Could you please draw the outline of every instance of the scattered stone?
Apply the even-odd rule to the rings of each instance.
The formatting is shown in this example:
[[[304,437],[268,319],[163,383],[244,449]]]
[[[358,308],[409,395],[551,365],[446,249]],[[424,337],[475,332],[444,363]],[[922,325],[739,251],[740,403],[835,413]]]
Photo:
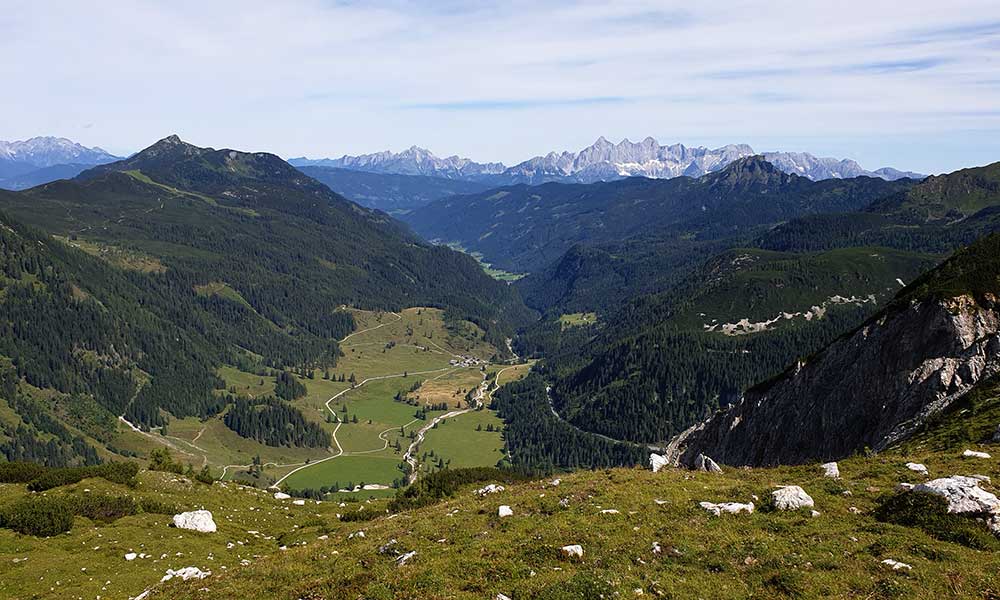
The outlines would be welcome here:
[[[840,478],[839,466],[837,462],[829,462],[819,465],[823,471],[824,476],[830,478]]]
[[[395,553],[394,549],[397,544],[397,539],[393,538],[386,543],[379,547],[378,551],[380,554],[384,554]]]
[[[952,477],[935,479],[915,486],[913,492],[929,493],[944,497],[948,502],[948,513],[993,514],[1000,513],[1000,500],[993,494],[979,487],[980,480],[971,477],[953,476]]]
[[[906,468],[910,470],[923,475],[929,475],[927,468],[924,464],[918,463],[909,462],[905,464]]]
[[[814,506],[814,500],[799,486],[791,485],[793,486],[784,486],[772,492],[772,496],[775,508],[779,510],[797,510],[801,508]]]
[[[564,508],[568,507],[570,503],[570,501],[568,497],[564,497],[566,498],[561,499],[559,503],[560,506]]]
[[[177,577],[184,581],[191,579],[203,579],[211,575],[211,571],[202,571],[201,569],[191,566],[176,570],[167,569],[165,576],[161,578],[161,582],[165,582]]]
[[[559,486],[561,483],[561,479],[557,479],[559,478],[552,480],[550,483],[550,485],[555,486]]]
[[[275,492],[273,496],[275,500],[284,500],[289,499],[292,497],[291,496],[285,493],[281,492]]]
[[[138,557],[137,553],[132,552],[124,554],[124,559],[127,561],[133,561]]]
[[[821,516],[821,513],[815,510],[811,510],[811,517],[814,518]]]
[[[668,503],[668,501],[660,499],[654,499],[654,503],[658,505],[664,505]]]
[[[295,499],[297,500],[293,500],[292,504],[295,505],[300,506],[304,506],[306,502],[302,499]]]
[[[502,485],[494,484],[489,484],[475,491],[475,495],[484,496],[488,494],[503,492],[505,489]]]
[[[500,593],[499,593],[495,596],[495,600],[511,600],[511,598],[504,594]]]
[[[217,528],[210,511],[204,510],[198,510],[178,514],[173,516],[173,523],[176,528],[190,530],[208,533],[216,532]]]
[[[498,510],[498,516],[501,518],[513,516],[513,511],[510,506],[506,505],[501,505]]]
[[[851,514],[860,514],[861,510],[854,506],[850,506],[848,510]]]
[[[746,504],[733,502],[718,503],[704,502],[698,504],[704,509],[716,516],[721,516],[722,513],[737,514],[744,512],[748,514],[752,514],[756,506],[751,502]]]
[[[975,451],[967,449],[962,454],[963,457],[972,458],[978,458],[987,459],[991,458],[991,455],[985,452]]]
[[[567,558],[582,558],[584,554],[584,551],[581,545],[577,544],[564,546],[560,550],[562,555]]]
[[[912,570],[912,566],[908,564],[897,561],[893,559],[884,559],[881,563],[891,567],[892,569],[897,571],[903,569]]]
[[[669,462],[665,456],[655,453],[651,453],[649,459],[651,470],[655,473],[668,466]]]
[[[913,489],[915,485],[908,483],[902,482],[896,485],[896,491],[909,491]]]
[[[853,495],[853,493],[849,490],[843,490],[841,493],[843,496],[848,497]]]
[[[396,565],[401,566],[405,564],[409,561],[416,555],[416,551],[411,551],[403,554],[399,556],[396,560]]]
[[[652,546],[652,550],[653,554],[658,555],[662,553],[662,549],[661,545],[657,542],[653,542]]]
[[[616,509],[605,509],[600,511],[601,514],[618,514],[621,512]]]

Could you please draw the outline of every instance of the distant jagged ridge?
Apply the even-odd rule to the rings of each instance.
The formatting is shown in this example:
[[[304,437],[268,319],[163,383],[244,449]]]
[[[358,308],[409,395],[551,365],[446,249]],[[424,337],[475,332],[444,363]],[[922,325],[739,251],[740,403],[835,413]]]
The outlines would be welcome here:
[[[357,156],[344,156],[338,159],[319,159],[295,158],[288,161],[295,166],[325,166],[384,173],[431,175],[440,177],[484,181],[495,185],[538,184],[549,182],[578,183],[591,183],[635,176],[664,179],[682,176],[698,177],[721,169],[741,158],[758,154],[747,144],[732,144],[712,149],[704,147],[688,147],[681,144],[662,146],[651,136],[637,143],[625,139],[616,144],[601,136],[595,143],[578,152],[550,152],[509,167],[499,163],[480,163],[456,156],[440,159],[428,150],[415,146],[399,153],[387,151]],[[825,158],[802,152],[768,152],[761,154],[781,170],[814,180],[850,178],[864,176],[893,180],[904,178],[923,179],[926,175],[884,167],[870,172],[851,159]]]

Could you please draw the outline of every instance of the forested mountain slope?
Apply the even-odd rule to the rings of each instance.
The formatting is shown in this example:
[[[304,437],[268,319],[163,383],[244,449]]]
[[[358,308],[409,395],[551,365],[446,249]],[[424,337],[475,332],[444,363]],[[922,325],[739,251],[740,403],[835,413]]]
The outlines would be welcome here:
[[[334,309],[341,304],[374,309],[398,309],[405,306],[422,305],[449,308],[473,320],[501,341],[512,324],[525,318],[526,312],[513,290],[486,277],[472,259],[447,249],[423,244],[387,215],[358,206],[273,155],[194,147],[172,136],[125,160],[86,171],[77,180],[56,182],[4,197],[0,207],[20,219],[58,235],[70,236],[101,254],[133,253],[158,269],[186,274],[196,286],[222,282],[237,293],[251,309],[283,328],[331,338],[343,328]]]
[[[217,369],[227,364],[257,373],[264,369],[333,367],[342,353],[336,341],[355,329],[354,317],[342,305],[392,311],[418,303],[442,308],[451,323],[466,319],[482,324],[483,336],[502,342],[529,315],[512,288],[487,276],[472,258],[445,248],[424,244],[386,215],[351,203],[271,155],[201,149],[170,137],[125,161],[86,172],[77,180],[55,182],[23,192],[0,192],[0,208],[21,218],[0,217],[0,424],[0,446],[6,456],[58,464],[100,460],[113,453],[119,415],[144,430],[184,416],[210,417],[231,403]]]
[[[814,250],[863,245],[878,245],[926,251],[950,252],[1000,228],[1000,162],[990,165],[962,170],[949,174],[930,177],[908,190],[884,196],[863,211],[835,214],[805,216],[776,227],[762,236],[759,243],[762,247],[778,250]]]
[[[688,463],[700,452],[727,464],[772,465],[841,458],[866,448],[881,450],[906,438],[933,416],[946,410],[979,382],[989,379],[1000,371],[1000,234],[994,234],[971,245],[900,292],[890,305],[859,328],[835,341],[816,355],[798,361],[782,375],[749,390],[733,407],[686,431],[672,444],[671,458]]]
[[[553,381],[553,403],[562,416],[579,427],[615,438],[640,442],[662,442],[706,416],[712,409],[736,401],[743,389],[774,374],[795,358],[811,353],[871,315],[901,287],[900,281],[911,281],[938,261],[936,256],[876,248],[861,248],[809,254],[768,252],[757,249],[735,249],[718,254],[664,293],[639,297],[591,329],[593,338],[558,350],[543,344],[546,370]]]
[[[424,238],[457,243],[471,251],[477,251],[498,267],[517,272],[537,271],[560,257],[575,244],[601,244],[643,235],[674,236],[684,239],[708,240],[734,236],[806,214],[859,210],[880,197],[912,187],[913,180],[890,182],[873,178],[815,181],[782,172],[758,156],[740,159],[722,170],[697,178],[681,177],[664,181],[638,178],[587,185],[548,184],[536,187],[521,185],[490,190],[474,196],[458,196],[440,200],[403,217]]]

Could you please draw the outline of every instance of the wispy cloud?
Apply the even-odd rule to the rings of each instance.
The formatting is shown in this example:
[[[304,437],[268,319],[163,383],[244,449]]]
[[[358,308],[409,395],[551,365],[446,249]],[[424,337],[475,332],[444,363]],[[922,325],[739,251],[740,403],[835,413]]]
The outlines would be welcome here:
[[[414,143],[483,160],[514,162],[554,148],[578,149],[600,135],[698,144],[706,139],[739,142],[766,139],[768,148],[841,155],[854,138],[861,164],[892,164],[895,153],[912,160],[919,146],[927,161],[894,165],[927,172],[981,160],[997,148],[984,134],[965,144],[976,118],[1000,106],[996,64],[1000,64],[1000,3],[995,0],[941,0],[804,2],[797,0],[693,2],[686,0],[443,0],[438,2],[295,0],[183,0],[19,1],[6,2],[0,14],[0,55],[18,58],[0,62],[0,81],[16,93],[0,94],[0,139],[63,131],[123,154],[176,131],[198,144],[274,151],[284,155],[337,155],[407,147]],[[836,136],[839,145],[821,143]],[[100,125],[82,130],[80,122]]]
[[[554,99],[489,99],[405,104],[401,105],[402,108],[414,110],[470,111],[523,110],[528,109],[561,107],[591,106],[628,103],[632,100],[622,97],[588,97],[586,98]]]

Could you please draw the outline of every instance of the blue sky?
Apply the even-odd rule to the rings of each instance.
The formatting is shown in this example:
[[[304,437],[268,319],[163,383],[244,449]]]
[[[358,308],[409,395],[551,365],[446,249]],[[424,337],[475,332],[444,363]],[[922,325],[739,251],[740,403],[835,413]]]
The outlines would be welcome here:
[[[56,134],[120,153],[131,152],[173,132],[198,145],[272,151],[283,156],[336,156],[421,145],[437,153],[511,164],[551,150],[578,150],[602,135],[614,141],[652,136],[662,142],[713,146],[749,142],[757,151],[784,150],[853,158],[870,169],[888,165],[931,173],[1000,161],[1000,1],[940,0],[653,2],[336,2],[328,0],[146,1],[5,0],[0,19],[1,140]]]

